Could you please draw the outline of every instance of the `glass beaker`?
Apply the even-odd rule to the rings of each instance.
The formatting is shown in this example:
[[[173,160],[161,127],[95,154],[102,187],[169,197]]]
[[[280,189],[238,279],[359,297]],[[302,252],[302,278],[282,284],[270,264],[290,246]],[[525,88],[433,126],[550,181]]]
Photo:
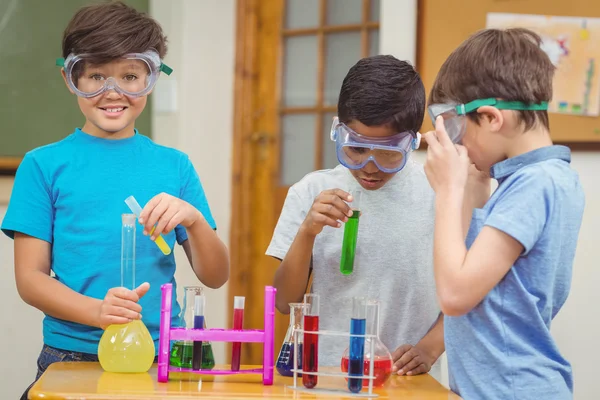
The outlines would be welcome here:
[[[190,329],[194,328],[196,296],[203,296],[203,288],[198,286],[184,286],[184,296],[183,305],[177,325],[180,327]],[[193,369],[194,341],[176,341],[172,344],[170,356],[170,365],[178,368]],[[207,341],[202,341],[202,346],[201,369],[208,370],[214,369],[215,361],[211,343]],[[204,318],[204,328],[206,328],[206,318]]]
[[[148,371],[152,365],[155,357],[155,347],[154,342],[145,324],[140,320],[135,320],[126,324],[117,324],[111,325],[104,331],[98,346],[98,359],[103,369],[108,372],[131,373],[143,373]],[[135,290],[135,250],[136,214],[122,214],[121,275],[121,286],[131,290]]]
[[[276,364],[276,369],[280,375],[289,377],[293,376],[292,370],[294,367],[294,335],[297,330],[302,329],[303,316],[305,311],[307,308],[307,304],[303,303],[289,303],[290,311],[290,322]],[[299,335],[298,342],[298,369],[302,369],[302,343],[303,339],[302,335]],[[297,376],[301,376],[300,372]]]
[[[373,375],[375,379],[373,381],[373,387],[379,387],[383,386],[391,374],[392,371],[393,361],[391,354],[387,348],[379,338],[379,311],[380,303],[376,300],[367,300],[366,311],[367,335],[374,335],[374,337],[366,337],[364,347],[364,364],[363,375],[368,376],[370,372],[371,356],[371,349],[373,346]],[[350,351],[348,347],[344,353],[341,360],[341,371],[348,374],[350,359]],[[368,387],[369,383],[369,379],[362,379],[363,387]]]

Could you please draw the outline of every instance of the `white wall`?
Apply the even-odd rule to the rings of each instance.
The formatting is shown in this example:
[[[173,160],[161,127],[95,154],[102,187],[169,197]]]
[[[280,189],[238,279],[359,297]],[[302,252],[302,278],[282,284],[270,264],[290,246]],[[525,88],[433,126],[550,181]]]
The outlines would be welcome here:
[[[235,0],[180,0],[176,1],[150,0],[150,12],[162,26],[169,40],[169,50],[165,62],[175,70],[169,78],[161,77],[161,84],[155,92],[157,99],[174,84],[176,95],[175,111],[163,112],[156,103],[153,119],[154,138],[159,143],[178,148],[189,155],[200,177],[216,222],[219,236],[227,245],[229,241],[231,205],[232,139],[234,63],[235,55]],[[227,303],[228,293],[226,285],[218,290],[207,289],[207,324],[211,327],[229,327]],[[178,264],[176,278],[180,286],[197,284],[197,279],[191,270],[183,252],[179,249],[176,253]],[[215,358],[224,360],[225,348],[223,343],[214,343]]]

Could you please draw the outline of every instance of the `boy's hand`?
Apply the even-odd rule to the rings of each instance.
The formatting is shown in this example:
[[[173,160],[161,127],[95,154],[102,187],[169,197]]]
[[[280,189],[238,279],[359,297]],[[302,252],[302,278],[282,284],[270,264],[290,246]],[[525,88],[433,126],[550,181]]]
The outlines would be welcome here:
[[[460,145],[455,145],[450,139],[444,127],[442,117],[436,118],[436,130],[427,133],[423,136],[428,144],[427,157],[424,169],[431,186],[436,193],[458,191],[462,194],[467,182],[468,176],[468,170],[470,163],[466,148]]]
[[[146,294],[150,287],[149,283],[143,283],[134,290],[130,290],[123,287],[111,288],[107,293],[100,307],[98,319],[98,326],[105,330],[109,325],[118,324],[125,324],[137,319],[141,319],[141,307],[138,303],[139,299]]]
[[[330,226],[336,228],[341,227],[341,221],[346,222],[349,216],[352,216],[352,211],[350,207],[346,202],[352,202],[352,197],[346,192],[339,189],[332,189],[321,192],[315,199],[312,206],[303,222],[303,226],[307,232],[313,236],[317,235],[323,230],[324,226]]]
[[[196,221],[203,219],[202,215],[198,210],[188,203],[180,199],[165,193],[161,193],[152,198],[144,207],[139,217],[139,221],[144,227],[144,235],[148,235],[152,231],[151,239],[154,240],[161,234],[167,234],[180,224],[187,229],[191,227]],[[156,225],[154,231],[151,229]]]
[[[393,352],[392,357],[394,363],[393,372],[397,372],[398,375],[406,375],[411,376],[426,373],[430,371],[431,367],[436,360],[432,355],[416,346],[413,346],[409,344],[406,344],[399,347]]]

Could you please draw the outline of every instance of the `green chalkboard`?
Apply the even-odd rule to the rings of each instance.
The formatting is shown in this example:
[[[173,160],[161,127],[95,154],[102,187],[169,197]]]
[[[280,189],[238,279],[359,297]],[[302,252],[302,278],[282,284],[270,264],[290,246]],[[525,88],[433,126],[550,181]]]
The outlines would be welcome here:
[[[69,92],[60,74],[60,67],[55,66],[55,59],[61,56],[61,44],[63,32],[71,17],[79,7],[100,2],[91,0],[0,0],[0,159],[20,158],[28,151],[36,147],[60,140],[72,132],[75,127],[81,127],[85,120],[78,107],[76,97]],[[142,134],[151,135],[151,105],[150,101],[135,125]],[[130,0],[125,2],[143,12],[148,12],[149,0]]]

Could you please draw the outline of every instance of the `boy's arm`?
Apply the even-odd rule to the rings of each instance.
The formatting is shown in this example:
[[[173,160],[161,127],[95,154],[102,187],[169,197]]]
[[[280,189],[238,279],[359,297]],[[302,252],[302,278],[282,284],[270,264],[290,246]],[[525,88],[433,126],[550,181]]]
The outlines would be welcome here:
[[[14,242],[15,258],[15,275],[18,293],[26,303],[55,318],[95,327],[104,328],[111,324],[122,324],[141,317],[138,312],[142,309],[137,302],[142,295],[147,291],[147,283],[144,290],[137,293],[121,288],[111,289],[104,300],[92,298],[76,292],[69,288],[50,276],[51,244],[45,241],[30,236],[15,232]]]
[[[436,194],[436,212],[434,234],[434,272],[438,298],[443,313],[450,316],[460,316],[470,311],[499,283],[521,255],[527,255],[539,238],[544,228],[551,203],[553,183],[549,176],[518,175],[509,182],[504,182],[501,195],[496,196],[495,202],[484,222],[483,227],[468,251],[464,240],[463,215],[464,199],[470,161],[466,149],[451,142],[445,130],[442,117],[436,119],[436,131],[423,135],[429,146],[425,171],[429,181]]]
[[[294,302],[301,302],[308,282],[312,258],[312,254],[314,243],[316,237],[310,234],[301,226],[293,242],[277,270],[274,279],[274,285],[277,289],[276,302],[277,309],[286,315],[290,310],[289,303]]]
[[[169,211],[165,210],[165,216],[174,218],[169,224],[168,230],[175,229],[177,240],[183,248],[194,272],[198,279],[206,286],[215,289],[219,288],[225,284],[229,278],[230,264],[228,249],[218,236],[216,232],[216,224],[211,212],[201,181],[190,159],[186,156],[182,158],[181,173],[182,186],[179,197],[185,204],[179,202],[174,198],[169,199],[179,204],[173,208],[178,211],[179,215],[169,215]],[[189,210],[191,220],[182,215],[183,209]],[[165,225],[159,221],[156,230]],[[187,208],[186,203],[192,206]],[[174,220],[176,225],[172,226]]]
[[[469,251],[467,251],[461,224],[462,212],[462,195],[456,194],[448,194],[444,196],[438,196],[436,202],[436,221],[434,233],[434,270],[438,296],[442,310],[446,314],[452,316],[459,316],[465,314],[481,302],[493,287],[497,285],[514,264],[524,249],[522,245],[512,237],[497,229],[489,226],[484,226],[475,240]]]
[[[203,217],[193,224],[191,228],[187,229],[188,239],[181,244],[185,252],[194,272],[200,281],[205,285],[214,289],[221,287],[229,279],[229,256],[227,248]]]
[[[477,170],[474,164],[471,164],[469,168],[469,172],[464,194],[463,209],[463,239],[466,239],[469,229],[474,209],[479,208],[483,208],[490,196],[491,190],[491,179],[489,174]]]
[[[270,245],[266,253],[282,261],[276,272],[273,285],[277,288],[276,305],[279,311],[285,314],[289,313],[289,302],[300,302],[307,287],[312,260],[313,247],[317,235],[327,226],[338,228],[342,225],[340,221],[347,222],[347,216],[353,212],[345,201],[351,201],[349,194],[339,189],[332,189],[321,192],[316,198],[308,200],[301,197],[293,185],[288,193]]]
[[[443,315],[441,312],[432,327],[424,337],[414,346],[407,344],[403,345],[396,349],[392,355],[394,363],[393,371],[398,373],[398,375],[415,375],[429,372],[432,366],[445,351],[444,338],[444,320]]]

